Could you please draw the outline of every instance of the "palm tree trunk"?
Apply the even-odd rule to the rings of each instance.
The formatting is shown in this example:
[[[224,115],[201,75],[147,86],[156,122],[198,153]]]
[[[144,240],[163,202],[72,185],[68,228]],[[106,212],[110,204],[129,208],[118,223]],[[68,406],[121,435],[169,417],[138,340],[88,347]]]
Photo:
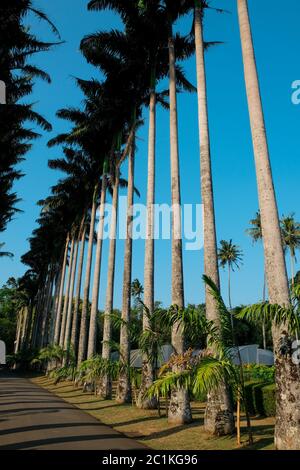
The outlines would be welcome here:
[[[131,386],[129,373],[130,359],[130,342],[129,331],[131,300],[131,286],[132,264],[132,215],[133,205],[134,183],[134,165],[135,143],[134,139],[129,153],[128,166],[127,221],[127,227],[124,258],[123,290],[122,303],[122,321],[120,333],[120,360],[122,365],[119,377],[116,396],[117,403],[131,403]]]
[[[34,313],[32,329],[31,347],[32,349],[36,347],[37,334],[39,318],[40,309],[41,307],[44,295],[45,286],[43,284],[43,287],[40,287],[37,295]]]
[[[75,356],[77,355],[78,331],[78,319],[80,299],[82,276],[84,257],[85,247],[86,229],[86,225],[84,225],[81,238],[81,245],[79,262],[77,278],[76,292],[75,297],[74,312],[72,325],[71,342],[73,348]]]
[[[102,178],[101,193],[99,212],[99,219],[98,228],[97,243],[95,261],[94,276],[92,296],[92,300],[90,320],[89,329],[88,348],[87,357],[90,358],[95,355],[96,349],[97,323],[98,302],[100,282],[101,264],[102,254],[103,238],[104,222],[105,208],[106,198],[107,180],[106,175],[104,170]]]
[[[54,335],[55,321],[55,317],[58,305],[59,292],[61,280],[62,273],[61,268],[57,271],[56,272],[54,282],[55,286],[54,295],[51,310],[50,316],[49,337],[49,344],[53,344]]]
[[[96,185],[95,190],[93,196],[93,200],[91,214],[90,226],[88,246],[86,268],[82,310],[81,320],[80,327],[80,332],[78,352],[78,364],[80,365],[82,361],[86,359],[87,333],[88,335],[87,329],[88,307],[89,301],[90,279],[91,275],[92,259],[93,252],[94,232],[96,211],[97,205],[97,201],[98,185]]]
[[[291,284],[293,289],[294,287],[295,270],[294,265],[295,267],[295,255],[291,252],[293,251],[290,251],[290,255],[291,269]]]
[[[119,168],[116,168],[116,172],[113,190],[112,203],[112,216],[110,228],[110,238],[109,251],[108,270],[107,279],[106,300],[103,331],[102,358],[108,361],[110,358],[111,348],[110,344],[111,338],[111,315],[113,311],[114,284],[115,270],[116,240],[117,219],[119,186]],[[103,399],[110,399],[112,394],[112,383],[111,378],[107,373],[103,375],[99,392]]]
[[[170,139],[171,161],[171,187],[172,209],[172,304],[176,305],[180,308],[184,308],[183,264],[182,259],[181,218],[181,207],[180,184],[178,138],[177,105],[176,77],[175,64],[175,52],[172,26],[170,25],[169,41],[168,45],[169,53],[169,87],[170,109]],[[169,423],[182,424],[189,422],[192,420],[188,391],[182,388],[173,391],[171,395],[169,407],[168,418]],[[183,330],[176,323],[172,330],[172,344],[176,354],[181,355],[185,351]]]
[[[228,267],[228,298],[230,311],[232,310],[231,293],[231,268],[229,264]]]
[[[68,274],[67,283],[64,301],[64,306],[63,310],[61,327],[59,345],[64,348],[64,342],[66,327],[67,317],[70,288],[72,276],[72,268],[73,264],[74,252],[75,239],[73,236],[71,242],[71,247],[69,263],[69,267]]]
[[[29,317],[29,313],[28,306],[25,306],[24,309],[24,314],[22,326],[21,339],[21,344],[20,349],[23,350],[25,349],[26,345],[26,337],[28,322]]]
[[[209,131],[207,98],[206,75],[202,19],[202,11],[199,0],[195,0],[195,18],[194,22],[195,34],[196,64],[198,105],[198,119],[200,150],[201,193],[202,198],[204,221],[204,271],[207,276],[212,279],[218,288],[220,288],[217,249],[215,218],[213,186],[211,164],[210,140]],[[217,391],[209,394],[207,406],[205,414],[205,429],[209,432],[215,435],[224,435],[231,434],[234,430],[234,418],[228,387],[222,385]],[[209,320],[219,324],[219,314],[217,305],[210,293],[208,286],[206,286],[205,301],[206,299],[206,315]]]
[[[25,347],[26,349],[30,349],[31,341],[32,330],[33,316],[33,305],[31,300],[30,300],[28,308],[28,319],[26,331],[25,342]]]
[[[148,158],[148,171],[147,194],[147,229],[145,245],[144,280],[144,302],[151,316],[154,310],[154,214],[155,192],[155,155],[156,133],[156,101],[155,80],[154,85],[150,95],[149,116]],[[137,402],[137,407],[145,409],[155,409],[157,406],[157,398],[148,399],[145,395],[146,390],[152,385],[154,378],[154,370],[152,362],[146,354],[143,358],[142,373],[142,380]],[[150,327],[148,315],[143,313],[143,332]]]
[[[279,220],[271,169],[257,71],[247,4],[247,0],[238,0],[238,10],[247,94],[255,159],[264,248],[266,272],[270,303],[285,306],[290,304],[289,288],[282,244]],[[272,327],[276,369],[276,408],[275,445],[278,450],[300,449],[300,369],[299,364],[293,364],[292,354],[282,355],[282,341],[290,341],[284,326],[278,327]]]
[[[50,315],[52,299],[53,285],[54,277],[53,266],[51,266],[49,270],[48,280],[46,289],[45,300],[43,308],[41,326],[40,337],[40,346],[42,347],[46,346],[48,338],[49,315]]]
[[[55,327],[54,338],[54,344],[58,344],[59,340],[61,324],[61,316],[63,301],[63,296],[65,280],[67,263],[67,259],[69,246],[69,235],[68,233],[66,240],[62,270],[62,274],[60,288],[59,294],[58,305],[56,313]]]
[[[18,315],[17,327],[16,334],[16,338],[14,348],[14,352],[15,354],[19,352],[20,343],[21,333],[22,320],[23,312],[23,308],[19,310]]]
[[[265,318],[263,318],[262,321],[262,330],[263,344],[263,348],[266,349],[267,349],[266,336],[266,325]],[[263,289],[263,302],[267,301],[266,300],[266,275],[265,270],[264,268],[264,272]]]
[[[74,291],[76,272],[78,255],[79,243],[79,236],[78,238],[75,242],[74,252],[72,266],[71,275],[70,292],[69,290],[68,306],[66,326],[65,332],[64,343],[64,349],[69,349],[70,345],[70,341],[72,321],[73,303]]]

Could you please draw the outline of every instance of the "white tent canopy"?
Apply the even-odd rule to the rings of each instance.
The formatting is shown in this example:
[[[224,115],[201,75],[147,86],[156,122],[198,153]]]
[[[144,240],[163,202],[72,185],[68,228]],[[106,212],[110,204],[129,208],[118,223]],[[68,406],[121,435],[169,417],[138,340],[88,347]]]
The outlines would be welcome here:
[[[244,364],[258,364],[270,366],[274,365],[274,359],[273,352],[268,350],[260,349],[259,345],[253,344],[255,345],[250,345],[240,346],[239,350],[243,365]],[[158,367],[161,367],[164,363],[168,361],[173,352],[173,346],[167,344],[162,347],[159,357],[158,363]],[[139,349],[131,350],[131,366],[137,368],[142,368],[142,354]],[[239,360],[237,350],[237,348],[231,348],[233,362],[237,365],[239,364]],[[112,353],[112,360],[118,360],[118,353]],[[200,352],[200,350],[194,352],[196,354]]]

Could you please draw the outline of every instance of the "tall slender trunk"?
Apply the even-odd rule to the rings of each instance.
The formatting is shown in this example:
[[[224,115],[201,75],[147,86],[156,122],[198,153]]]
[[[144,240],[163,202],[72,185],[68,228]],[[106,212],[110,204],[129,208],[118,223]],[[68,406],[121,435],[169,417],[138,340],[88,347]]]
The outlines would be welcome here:
[[[61,326],[59,344],[62,347],[64,347],[64,342],[66,327],[68,308],[68,306],[70,290],[72,275],[72,269],[74,256],[75,238],[76,237],[72,237],[71,242],[71,247],[68,273],[67,282],[64,300],[64,306],[63,310]]]
[[[107,279],[106,300],[104,320],[103,333],[102,358],[106,360],[110,359],[111,348],[110,344],[112,331],[111,326],[111,315],[113,311],[114,286],[115,270],[116,240],[117,220],[119,185],[119,168],[116,168],[115,180],[114,183],[112,201],[112,216],[110,228],[110,238],[109,251],[108,268]],[[112,394],[112,386],[111,377],[106,373],[102,378],[100,393],[101,397],[106,399],[110,399]]]
[[[229,306],[230,310],[232,310],[231,293],[231,268],[229,264],[228,266],[228,298]]]
[[[49,342],[50,324],[52,307],[53,297],[53,291],[55,275],[54,268],[52,265],[50,273],[50,279],[49,288],[47,293],[47,297],[45,309],[44,320],[42,330],[42,343],[43,347],[47,346]]]
[[[291,271],[291,283],[293,289],[294,287],[295,270],[295,257],[291,250],[290,251],[290,255]]]
[[[84,225],[81,238],[81,245],[79,262],[77,278],[76,292],[75,296],[74,311],[72,326],[71,341],[72,346],[76,357],[77,356],[78,336],[78,319],[80,299],[81,288],[82,280],[82,276],[84,257],[85,247],[86,229],[86,225]]]
[[[20,343],[21,335],[22,320],[23,314],[23,308],[21,308],[18,313],[18,317],[16,333],[16,338],[14,348],[14,352],[15,354],[19,352]]]
[[[28,306],[25,306],[24,309],[24,314],[22,327],[21,338],[21,350],[24,350],[25,348],[26,340],[27,326],[28,328],[29,311]]]
[[[56,276],[55,288],[54,297],[51,314],[50,332],[49,343],[53,345],[54,343],[54,336],[55,324],[57,308],[58,308],[59,294],[60,287],[62,275],[62,269],[60,268],[58,273]]]
[[[30,300],[28,308],[28,319],[26,332],[25,341],[25,345],[26,349],[30,349],[31,343],[32,328],[33,318],[33,304],[32,300]]]
[[[37,334],[38,328],[39,319],[40,315],[40,311],[44,296],[45,286],[44,284],[42,287],[40,287],[37,295],[35,309],[34,313],[32,330],[31,347],[32,349],[36,347]]]
[[[131,403],[131,386],[129,373],[130,359],[130,342],[129,331],[131,300],[131,288],[132,266],[132,217],[134,186],[134,169],[135,143],[134,139],[131,147],[128,162],[128,172],[127,217],[126,237],[124,259],[123,289],[122,304],[122,321],[120,333],[120,359],[122,366],[119,376],[116,397],[118,403]]]
[[[267,349],[266,336],[266,325],[265,318],[263,318],[262,321],[262,330],[263,344],[263,348],[266,349]],[[263,302],[267,301],[266,300],[266,276],[265,269],[264,267],[264,272],[263,289]]]
[[[87,357],[90,358],[95,354],[96,350],[97,322],[98,302],[100,282],[101,266],[102,254],[103,238],[104,222],[105,208],[106,198],[107,180],[106,175],[104,170],[102,178],[101,191],[100,203],[99,212],[99,218],[97,239],[97,243],[95,259],[94,278],[93,284],[92,299],[91,311],[89,329],[88,348]]]
[[[41,318],[39,330],[39,339],[38,343],[40,347],[44,347],[47,343],[48,323],[49,315],[49,311],[51,304],[52,299],[53,281],[53,266],[51,265],[49,269],[47,282],[46,285],[45,296],[42,310],[41,314]]]
[[[151,316],[154,310],[154,214],[155,192],[155,155],[156,133],[156,101],[155,78],[153,76],[154,85],[150,95],[149,116],[148,158],[147,204],[147,228],[145,246],[144,279],[144,302]],[[142,381],[138,398],[137,407],[145,409],[153,409],[157,407],[157,398],[148,399],[144,394],[152,384],[154,379],[154,366],[146,354],[143,358],[142,371]],[[150,327],[148,315],[144,312],[143,317],[143,331],[145,331]]]
[[[267,281],[270,303],[285,306],[290,304],[289,288],[282,243],[278,212],[273,182],[262,106],[248,10],[247,0],[237,0],[238,11],[246,86],[255,160],[264,249]],[[292,359],[292,349],[285,355],[282,349],[282,343],[288,344],[292,341],[287,332],[286,325],[277,328],[274,324],[272,330],[275,356],[276,376],[276,408],[275,441],[276,448],[280,450],[300,450],[300,369],[299,364],[294,363]]]
[[[172,304],[177,305],[179,309],[184,308],[183,262],[182,257],[182,243],[181,212],[180,178],[179,165],[178,136],[177,107],[176,75],[175,66],[176,60],[172,27],[170,24],[169,41],[168,45],[169,53],[169,88],[170,110],[170,147],[171,153],[170,157],[171,169],[171,188],[172,210]],[[175,389],[171,394],[168,416],[169,423],[182,424],[190,422],[192,418],[189,399],[188,391],[183,388]],[[183,354],[185,348],[183,330],[178,324],[174,324],[172,331],[172,344],[176,354]]]
[[[59,293],[58,304],[56,314],[55,325],[54,340],[54,344],[58,344],[59,342],[61,323],[61,315],[63,303],[63,296],[65,280],[67,264],[67,260],[69,245],[69,235],[68,233],[66,240],[63,262],[62,270],[62,274]]]
[[[94,233],[96,211],[97,205],[97,201],[98,185],[96,185],[93,196],[91,215],[89,236],[88,245],[87,257],[84,289],[82,310],[80,328],[80,333],[78,351],[78,365],[86,358],[87,336],[88,332],[87,331],[88,307],[89,302],[90,280],[91,275],[92,257],[93,253]]]
[[[203,208],[204,224],[204,271],[207,276],[212,279],[218,288],[220,288],[217,249],[213,185],[211,163],[210,141],[208,115],[207,96],[206,75],[202,19],[202,11],[199,0],[195,0],[195,19],[194,23],[195,33],[196,64],[197,84],[198,110],[198,119],[200,150],[200,162],[201,192]],[[228,389],[224,383],[218,390],[208,394],[208,401],[205,414],[205,429],[209,432],[215,435],[222,435],[231,434],[234,429],[234,417]],[[206,315],[209,321],[214,321],[217,325],[220,322],[218,308],[216,302],[211,294],[208,286],[206,286],[205,296],[206,304]]]
[[[74,291],[76,272],[78,255],[79,243],[79,236],[78,238],[75,242],[74,252],[72,265],[71,276],[70,288],[68,302],[67,318],[65,331],[64,342],[64,348],[69,350],[70,346],[70,341],[72,322],[73,305],[74,295]]]

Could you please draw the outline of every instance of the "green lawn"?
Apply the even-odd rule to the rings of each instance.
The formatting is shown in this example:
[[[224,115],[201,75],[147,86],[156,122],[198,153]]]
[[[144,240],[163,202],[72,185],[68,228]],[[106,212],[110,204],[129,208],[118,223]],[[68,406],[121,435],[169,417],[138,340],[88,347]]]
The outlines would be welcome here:
[[[75,388],[71,382],[63,382],[55,385],[53,380],[43,377],[38,377],[30,379],[35,383],[47,389],[72,404],[92,415],[102,422],[154,449],[171,450],[232,450],[237,449],[235,437],[213,438],[206,433],[203,428],[203,420],[204,404],[193,402],[192,407],[194,420],[192,424],[183,426],[169,426],[163,409],[162,412],[163,416],[159,419],[157,411],[140,410],[133,405],[120,405],[112,400],[102,400],[90,393],[83,393],[81,389]],[[273,449],[274,418],[253,417],[252,421],[254,437],[254,449],[260,449],[269,450]],[[242,433],[243,449],[249,448],[247,444],[247,436],[243,426]]]

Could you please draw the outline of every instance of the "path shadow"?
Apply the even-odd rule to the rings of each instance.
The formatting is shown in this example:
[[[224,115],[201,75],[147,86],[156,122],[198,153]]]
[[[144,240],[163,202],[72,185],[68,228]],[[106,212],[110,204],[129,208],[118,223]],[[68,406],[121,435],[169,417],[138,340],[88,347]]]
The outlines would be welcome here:
[[[43,404],[43,403],[47,404],[51,403],[56,404],[61,404],[61,401],[47,400],[31,400],[26,398],[22,401],[14,401],[10,403],[9,402],[1,403],[0,402],[0,407],[10,406],[14,406],[18,404],[26,404],[24,403],[33,404]],[[0,412],[1,414],[1,410],[0,408]]]
[[[41,408],[22,408],[15,410],[6,410],[0,411],[0,415],[6,414],[13,415],[21,413],[26,414],[30,413],[28,412],[35,413],[47,413],[59,412],[60,410],[67,409],[69,410],[73,408],[71,407],[61,407],[61,406],[58,408],[45,408],[47,407]]]
[[[34,431],[45,430],[56,429],[67,428],[93,426],[98,425],[98,423],[88,422],[67,422],[65,423],[61,423],[45,424],[28,426],[24,426],[2,430],[0,430],[0,435],[5,435],[19,433],[24,433]]]
[[[119,440],[120,439],[128,439],[125,435],[113,434],[90,435],[84,436],[85,435],[71,436],[57,437],[45,439],[41,439],[5,445],[0,445],[0,449],[5,450],[18,450],[41,446],[54,444],[61,443],[89,441],[110,440],[115,439]]]

